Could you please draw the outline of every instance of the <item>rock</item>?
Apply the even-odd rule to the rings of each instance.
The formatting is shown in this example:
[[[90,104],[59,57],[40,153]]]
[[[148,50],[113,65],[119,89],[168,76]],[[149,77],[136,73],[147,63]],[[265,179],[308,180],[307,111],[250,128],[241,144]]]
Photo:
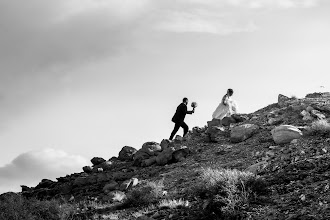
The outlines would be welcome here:
[[[125,191],[137,185],[139,182],[137,178],[130,178],[132,179],[125,180],[125,181],[121,183],[120,188],[121,191]]]
[[[282,125],[275,128],[271,131],[273,139],[274,140],[276,144],[280,144],[289,143],[294,139],[298,139],[302,137],[302,133],[297,127],[290,125]]]
[[[226,133],[225,128],[221,126],[211,126],[213,127],[209,127],[207,131],[209,138],[211,142],[218,142],[222,141],[225,136],[226,138],[227,132]]]
[[[271,125],[277,125],[282,123],[283,121],[283,119],[281,118],[271,118],[268,120],[268,124]]]
[[[190,151],[186,146],[182,146],[182,148],[173,152],[172,157],[174,162],[179,162],[184,160],[190,152]]]
[[[109,161],[106,161],[102,163],[98,165],[97,164],[97,168],[101,168],[104,170],[102,171],[107,171],[112,169],[113,167],[113,162]]]
[[[208,123],[207,121],[208,127],[217,126],[221,126],[221,120],[219,119],[212,119],[212,121],[208,121]]]
[[[93,171],[93,168],[90,166],[84,166],[83,169],[84,172],[89,174],[90,173],[94,172]]]
[[[254,124],[242,124],[244,125],[240,125],[231,129],[230,138],[231,142],[235,143],[244,141],[245,140],[251,137],[259,128],[260,127]]]
[[[103,188],[103,191],[107,193],[111,191],[115,190],[119,188],[119,185],[116,181],[112,180],[110,182],[106,184]]]
[[[225,117],[221,120],[221,124],[224,126],[230,126],[230,124],[236,123],[236,120],[234,118],[230,117]]]
[[[235,123],[245,122],[243,121],[249,120],[249,117],[246,115],[238,114],[234,114],[230,116],[237,122]]]
[[[74,186],[83,186],[88,184],[88,181],[86,177],[79,177],[75,179],[73,183]]]
[[[43,188],[47,188],[54,184],[55,182],[51,180],[47,179],[42,179],[42,181],[34,188],[38,189]]]
[[[311,115],[320,120],[324,119],[327,117],[319,111],[317,110],[312,110],[311,113]]]
[[[151,156],[154,156],[158,154],[162,149],[160,145],[161,144],[159,144],[155,142],[147,142],[143,144],[142,149],[145,152]]]
[[[306,109],[307,112],[310,113],[311,113],[312,110],[314,110],[314,108],[310,106],[309,105]]]
[[[289,100],[290,102],[290,98],[281,94],[279,94],[278,97],[278,104],[280,107],[284,107],[287,103]]]
[[[152,165],[156,163],[156,156],[153,156],[149,158],[142,161],[141,164],[142,167],[147,167]]]
[[[146,153],[143,149],[138,150],[134,155],[133,158],[134,162],[133,165],[136,166],[141,166],[142,161],[149,158],[150,156],[150,155]]]
[[[132,161],[133,159],[133,155],[138,151],[134,148],[129,146],[124,146],[119,153],[118,159],[122,161]]]
[[[175,139],[173,140],[177,142],[182,142],[183,141],[183,137],[179,136],[181,135],[176,135]]]
[[[161,165],[162,166],[167,164],[171,162],[172,158],[172,155],[175,150],[175,148],[173,147],[169,147],[164,150],[156,157],[156,161],[157,165]]]
[[[91,159],[92,164],[94,165],[98,165],[106,161],[105,159],[99,157],[95,157]]]
[[[250,166],[244,170],[246,171],[244,172],[250,172],[256,175],[261,172],[267,167],[268,163],[266,161],[263,161],[259,162]]]

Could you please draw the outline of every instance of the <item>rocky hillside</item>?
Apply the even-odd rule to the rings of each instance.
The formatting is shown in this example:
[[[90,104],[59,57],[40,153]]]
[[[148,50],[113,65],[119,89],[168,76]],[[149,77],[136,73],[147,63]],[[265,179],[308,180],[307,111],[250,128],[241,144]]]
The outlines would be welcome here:
[[[82,167],[82,172],[60,177],[55,181],[44,179],[35,187],[22,186],[22,195],[28,198],[35,197],[42,200],[55,198],[71,202],[89,201],[109,205],[107,206],[88,208],[77,215],[86,219],[201,219],[224,219],[224,210],[217,212],[217,208],[211,207],[217,201],[226,198],[225,204],[231,201],[226,193],[211,202],[208,196],[198,196],[192,192],[195,186],[201,183],[201,170],[212,169],[231,171],[237,170],[261,179],[266,185],[267,190],[263,193],[254,193],[254,200],[234,209],[240,215],[233,215],[227,219],[330,219],[330,123],[330,93],[312,93],[302,99],[290,98],[279,94],[278,102],[250,114],[240,114],[220,120],[209,121],[205,127],[201,128],[195,127],[184,139],[179,136],[173,141],[164,139],[160,143],[152,142],[146,142],[140,150],[127,146],[123,147],[118,156],[108,159],[94,157],[91,161],[93,166]],[[181,205],[173,207],[161,206],[157,203],[151,203],[146,206],[139,205],[139,199],[135,198],[137,202],[135,206],[123,206],[126,196],[134,197],[134,190],[149,182],[162,182],[162,197],[171,201],[185,201]],[[252,191],[243,184],[242,192],[251,194]],[[206,211],[209,215],[200,216]]]

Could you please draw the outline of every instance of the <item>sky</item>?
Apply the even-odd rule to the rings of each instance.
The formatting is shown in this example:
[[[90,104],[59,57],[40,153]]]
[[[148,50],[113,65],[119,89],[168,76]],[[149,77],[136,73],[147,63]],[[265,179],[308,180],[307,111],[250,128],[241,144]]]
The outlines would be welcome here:
[[[250,113],[276,102],[278,94],[301,97],[313,92],[329,91],[330,67],[328,60],[330,53],[330,2],[324,0],[133,0],[0,0],[0,193],[8,191],[20,191],[20,185],[34,186],[44,178],[50,179],[81,171],[83,166],[90,165],[90,159],[96,156],[108,159],[117,155],[123,146],[132,146],[139,150],[144,142],[151,141],[159,142],[170,135],[174,125],[171,120],[177,106],[185,96],[198,103],[195,114],[186,116],[186,122],[190,128],[205,126],[228,88],[234,89],[233,99],[238,103],[240,113]],[[182,129],[177,133],[182,136]]]

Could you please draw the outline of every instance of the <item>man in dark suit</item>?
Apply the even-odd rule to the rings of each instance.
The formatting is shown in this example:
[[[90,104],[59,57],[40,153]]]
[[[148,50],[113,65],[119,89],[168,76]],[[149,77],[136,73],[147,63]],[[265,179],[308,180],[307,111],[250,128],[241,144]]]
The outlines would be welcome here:
[[[178,106],[174,115],[172,119],[172,122],[176,123],[169,139],[172,140],[175,134],[176,134],[180,127],[181,127],[185,130],[184,131],[183,137],[188,133],[189,129],[187,125],[184,121],[186,114],[193,114],[194,112],[194,108],[191,112],[187,110],[188,98],[184,98],[182,103]]]

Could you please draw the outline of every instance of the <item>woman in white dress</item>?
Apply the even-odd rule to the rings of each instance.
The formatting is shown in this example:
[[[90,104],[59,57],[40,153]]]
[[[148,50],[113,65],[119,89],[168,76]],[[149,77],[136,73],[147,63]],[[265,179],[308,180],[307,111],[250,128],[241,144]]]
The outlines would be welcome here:
[[[237,107],[235,101],[232,100],[231,97],[233,95],[233,91],[232,89],[228,89],[226,94],[223,97],[221,102],[212,115],[213,120],[214,119],[218,119],[222,120],[225,117],[229,117],[233,114],[236,114],[237,112]]]

